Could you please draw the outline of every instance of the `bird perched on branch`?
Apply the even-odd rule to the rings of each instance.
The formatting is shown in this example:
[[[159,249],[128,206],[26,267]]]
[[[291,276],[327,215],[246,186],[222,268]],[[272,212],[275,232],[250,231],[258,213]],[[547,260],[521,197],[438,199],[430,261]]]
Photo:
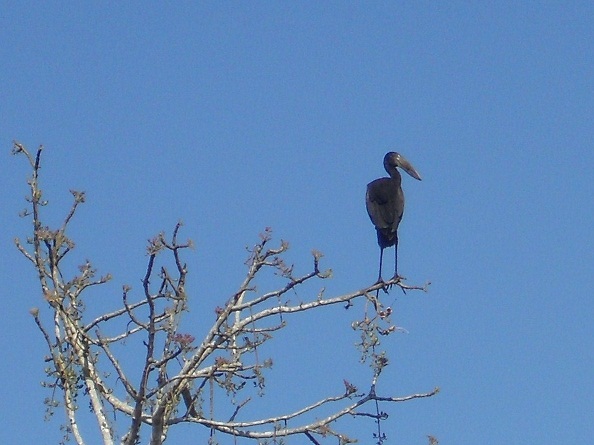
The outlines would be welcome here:
[[[399,280],[397,264],[398,236],[397,230],[403,215],[404,207],[404,196],[401,184],[402,178],[398,170],[398,166],[417,180],[421,180],[421,176],[413,166],[401,154],[394,152],[390,152],[385,155],[383,165],[390,177],[382,177],[371,182],[367,185],[366,206],[369,216],[377,231],[377,239],[380,250],[378,282],[383,282],[382,275],[382,268],[383,252],[386,247],[395,246],[395,271],[393,279]]]

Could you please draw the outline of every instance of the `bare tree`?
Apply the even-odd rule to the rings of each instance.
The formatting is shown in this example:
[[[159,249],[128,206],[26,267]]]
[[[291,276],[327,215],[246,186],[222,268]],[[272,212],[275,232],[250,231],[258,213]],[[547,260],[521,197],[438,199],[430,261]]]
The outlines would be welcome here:
[[[327,279],[331,273],[320,269],[321,253],[314,251],[310,272],[299,276],[282,259],[289,245],[283,241],[273,247],[269,228],[260,235],[260,241],[249,250],[246,276],[234,294],[217,306],[213,314],[214,322],[201,340],[180,330],[180,319],[188,307],[189,298],[186,292],[187,265],[182,258],[183,251],[192,246],[191,241],[179,241],[180,222],[176,225],[170,238],[161,233],[148,242],[146,272],[142,280],[142,294],[133,298],[131,287],[123,285],[119,307],[94,318],[87,315],[89,289],[109,282],[111,275],[99,276],[89,260],[80,266],[72,279],[65,278],[69,254],[75,246],[66,233],[79,206],[85,201],[85,193],[72,190],[73,203],[60,226],[53,229],[44,224],[42,210],[47,204],[40,185],[41,146],[34,154],[15,141],[12,153],[25,156],[30,165],[28,206],[22,216],[32,218],[33,232],[24,243],[16,239],[16,247],[33,264],[45,302],[42,310],[34,308],[30,311],[48,347],[46,385],[52,393],[46,400],[48,414],[61,405],[66,415],[65,440],[72,439],[78,444],[85,444],[79,421],[81,401],[88,401],[104,444],[112,444],[118,440],[127,445],[145,442],[155,445],[165,442],[169,429],[178,424],[196,424],[210,430],[210,444],[224,435],[252,440],[258,443],[285,443],[287,436],[303,436],[314,445],[334,436],[340,445],[356,441],[335,429],[336,421],[346,415],[372,418],[376,425],[375,442],[381,444],[385,439],[380,424],[388,415],[380,410],[380,403],[404,401],[433,396],[438,390],[404,396],[380,395],[376,393],[376,384],[388,360],[385,352],[379,350],[379,338],[398,331],[390,319],[391,309],[382,304],[379,289],[426,290],[426,286],[410,286],[399,280],[378,284],[343,295],[328,297],[322,291],[297,304],[287,297],[307,282]],[[273,339],[273,334],[285,327],[287,316],[332,305],[350,306],[358,298],[366,301],[364,313],[351,325],[360,335],[359,347],[362,360],[371,363],[374,372],[368,388],[362,391],[344,379],[344,392],[326,397],[296,411],[254,420],[241,420],[252,399],[249,392],[263,390],[265,374],[272,362],[259,354],[263,344]],[[274,290],[259,292],[254,285],[256,278],[268,272],[276,274],[283,284]],[[128,357],[134,355],[142,364],[130,370],[126,365]],[[325,412],[323,418],[312,419],[317,412]],[[326,408],[339,405],[328,416]]]

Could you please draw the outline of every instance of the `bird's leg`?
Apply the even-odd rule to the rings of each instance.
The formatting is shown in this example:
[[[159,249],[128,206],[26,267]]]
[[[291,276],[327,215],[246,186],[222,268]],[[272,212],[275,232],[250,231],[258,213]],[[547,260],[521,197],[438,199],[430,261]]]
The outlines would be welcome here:
[[[395,271],[393,279],[397,279],[396,280],[399,278],[398,273],[397,263],[398,261],[398,237],[396,236],[394,247],[395,249]]]
[[[401,277],[398,273],[397,262],[398,264],[398,239],[396,236],[395,245],[394,243],[395,253],[395,271],[394,275],[390,281],[392,281],[395,283],[390,284],[390,288],[393,284],[396,284],[401,281],[404,277]]]
[[[378,278],[375,284],[382,284],[383,286],[382,288],[385,293],[389,293],[388,292],[386,288],[385,283],[383,279],[381,274],[382,272],[383,254],[384,248],[380,247],[380,251],[379,268]]]
[[[384,250],[381,246],[380,248],[379,266],[378,279],[376,283],[377,284],[383,282],[383,281],[381,274],[382,270],[383,254],[383,250]]]
[[[394,244],[394,278],[397,279],[398,277],[398,235],[396,235],[396,241]]]

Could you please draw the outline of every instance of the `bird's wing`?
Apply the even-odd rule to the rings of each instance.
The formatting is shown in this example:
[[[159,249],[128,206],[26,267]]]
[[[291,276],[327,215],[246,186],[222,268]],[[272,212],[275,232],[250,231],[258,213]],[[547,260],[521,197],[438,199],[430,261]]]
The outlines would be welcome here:
[[[382,187],[382,183],[385,178],[381,178],[369,184],[367,188],[366,201],[367,211],[372,222],[379,229],[384,229],[394,227],[395,221],[400,219],[396,212],[395,203],[396,193],[389,187]]]
[[[384,193],[385,189],[377,186],[374,187],[374,183],[370,183],[367,187],[367,195],[365,201],[367,208],[367,212],[372,223],[379,229],[386,229],[392,226],[393,218],[389,211],[391,202],[391,198],[389,193]]]

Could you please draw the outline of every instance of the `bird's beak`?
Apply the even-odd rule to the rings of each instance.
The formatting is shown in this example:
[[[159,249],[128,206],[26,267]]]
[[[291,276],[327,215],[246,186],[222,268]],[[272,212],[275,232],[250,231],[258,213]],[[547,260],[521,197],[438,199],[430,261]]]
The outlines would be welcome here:
[[[420,175],[410,162],[401,156],[400,155],[399,163],[400,167],[409,174],[409,175],[418,180],[422,179]]]

